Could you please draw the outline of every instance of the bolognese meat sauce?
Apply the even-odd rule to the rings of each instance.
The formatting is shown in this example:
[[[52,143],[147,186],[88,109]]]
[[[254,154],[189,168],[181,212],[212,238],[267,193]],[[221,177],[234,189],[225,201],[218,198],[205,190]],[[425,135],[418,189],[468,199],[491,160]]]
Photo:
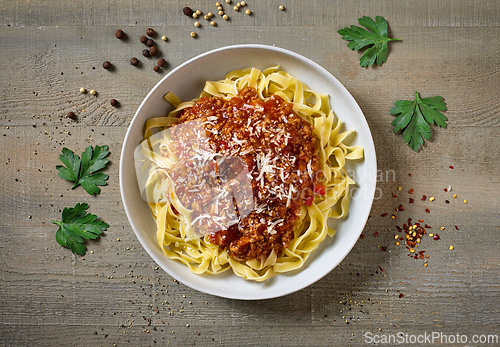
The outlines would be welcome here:
[[[203,97],[191,107],[184,110],[179,116],[179,124],[197,120],[202,122],[209,144],[213,151],[227,157],[238,157],[243,159],[251,176],[251,188],[253,195],[253,210],[230,227],[207,234],[210,242],[229,249],[229,254],[239,260],[258,259],[270,253],[273,249],[277,252],[287,247],[294,236],[293,227],[299,218],[301,206],[305,204],[311,204],[315,189],[315,178],[320,166],[316,146],[316,138],[313,132],[313,126],[293,111],[293,104],[285,101],[280,97],[275,95],[264,101],[259,98],[255,89],[247,88],[240,91],[238,95],[229,99],[216,97]],[[200,202],[207,198],[200,192]]]

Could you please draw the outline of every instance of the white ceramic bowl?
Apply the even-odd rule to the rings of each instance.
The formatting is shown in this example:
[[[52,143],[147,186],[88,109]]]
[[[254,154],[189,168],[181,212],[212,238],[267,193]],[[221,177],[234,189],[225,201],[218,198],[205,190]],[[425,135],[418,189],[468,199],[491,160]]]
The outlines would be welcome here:
[[[250,300],[279,297],[299,290],[319,280],[333,269],[345,258],[356,242],[366,223],[374,196],[376,181],[376,160],[374,146],[370,131],[362,111],[354,99],[341,83],[326,70],[311,60],[292,52],[280,48],[261,45],[237,45],[218,49],[199,55],[176,68],[161,80],[146,97],[138,109],[128,129],[122,148],[120,167],[120,189],[125,210],[131,225],[143,247],[162,269],[170,275],[191,288],[210,294],[228,298]],[[150,213],[147,203],[141,197],[134,169],[134,150],[143,138],[142,132],[146,120],[153,117],[165,116],[172,106],[162,98],[167,91],[172,91],[182,100],[190,100],[197,97],[207,80],[220,80],[231,70],[252,67],[262,69],[279,64],[283,70],[293,75],[317,92],[329,94],[332,108],[335,113],[345,124],[345,129],[355,129],[357,133],[353,143],[363,146],[365,151],[365,159],[351,166],[350,171],[358,186],[354,191],[348,217],[336,224],[337,233],[334,238],[327,238],[308,260],[303,268],[294,272],[283,274],[261,283],[245,280],[228,271],[220,275],[193,275],[186,266],[165,257],[156,241],[156,225]]]

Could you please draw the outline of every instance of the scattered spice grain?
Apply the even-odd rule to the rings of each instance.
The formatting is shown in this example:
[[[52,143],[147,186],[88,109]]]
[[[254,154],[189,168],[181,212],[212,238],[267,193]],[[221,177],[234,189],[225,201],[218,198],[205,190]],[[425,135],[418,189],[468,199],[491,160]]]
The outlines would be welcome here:
[[[149,48],[149,54],[152,56],[156,56],[158,53],[159,52],[157,47],[155,46],[153,46]]]
[[[229,18],[227,14],[224,14],[223,17],[223,19],[227,21]]]
[[[451,244],[449,247],[449,250],[453,250],[454,248]]]
[[[183,13],[187,16],[191,16],[193,14],[193,10],[189,7],[187,7],[187,6],[183,8]]]
[[[200,23],[199,22],[195,22],[194,25],[195,27],[199,27],[200,25]]]
[[[83,94],[84,93],[86,92],[86,89],[82,87],[82,88],[79,89],[79,92]]]
[[[67,114],[67,118],[69,118],[73,120],[77,120],[75,119],[77,118],[74,112],[70,112]]]
[[[118,29],[115,34],[116,38],[121,39],[123,39],[125,37],[125,33],[122,31],[124,30]]]
[[[118,102],[116,99],[111,99],[110,104],[112,105],[110,106],[117,107],[119,103]]]
[[[111,68],[112,64],[108,61],[105,61],[103,64],[103,68],[106,69],[107,69]]]
[[[143,56],[148,58],[150,57],[150,53],[148,49],[144,49],[142,52],[142,54]]]
[[[146,30],[146,34],[150,37],[154,37],[156,34],[155,30],[151,28],[149,28]]]
[[[140,41],[141,43],[146,44],[146,43],[148,40],[148,38],[147,37],[143,35],[143,36],[140,37]]]
[[[136,66],[137,66],[141,63],[139,61],[136,57],[132,57],[130,61],[131,65]]]
[[[96,95],[96,91],[92,89],[91,91],[90,89],[90,94],[92,95]]]
[[[162,38],[160,38],[164,41],[167,41],[168,40],[166,36],[162,36]]]
[[[156,65],[154,67],[153,65],[153,70],[156,72],[160,72],[161,69],[160,66]]]
[[[150,39],[148,39],[146,43],[147,46],[150,47],[155,46],[155,44],[154,40]]]
[[[159,60],[158,58],[157,65],[160,67],[162,67],[166,65],[166,60],[164,58],[160,58]]]
[[[210,22],[211,26],[216,26],[216,22],[214,21],[212,21]]]
[[[191,32],[190,35],[193,39],[194,38],[198,35],[194,32]]]
[[[248,8],[245,12],[247,15],[251,15],[251,12]]]
[[[284,11],[285,9],[286,8],[282,5],[280,5],[279,8],[279,10]]]

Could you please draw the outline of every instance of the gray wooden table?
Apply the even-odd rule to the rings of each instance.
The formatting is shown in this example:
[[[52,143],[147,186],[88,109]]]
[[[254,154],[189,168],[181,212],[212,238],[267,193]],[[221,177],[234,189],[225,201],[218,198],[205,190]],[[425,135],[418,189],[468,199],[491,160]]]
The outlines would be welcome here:
[[[493,0],[352,1],[247,0],[250,16],[222,2],[231,21],[218,20],[214,28],[201,18],[202,28],[193,27],[194,20],[181,14],[185,5],[216,13],[215,0],[205,1],[56,1],[4,0],[0,2],[0,126],[0,236],[0,344],[7,346],[189,346],[361,346],[400,333],[406,345],[423,345],[425,334],[440,334],[429,345],[479,346],[487,338],[500,338],[499,214],[500,82],[500,2]],[[291,295],[266,301],[233,301],[200,293],[178,283],[156,266],[135,237],[122,207],[118,182],[119,155],[126,129],[143,97],[169,71],[190,58],[214,48],[241,43],[256,43],[280,46],[306,56],[322,65],[342,82],[358,102],[371,128],[378,157],[379,174],[378,193],[362,237],[342,264],[317,283]],[[448,129],[432,127],[432,139],[416,154],[392,131],[390,109],[395,100],[412,98],[417,90],[424,96],[442,95],[447,103]],[[91,197],[82,189],[69,190],[70,184],[56,176],[59,152],[65,146],[76,152],[95,144],[110,146],[109,183],[97,197]],[[389,23],[391,36],[403,39],[390,45],[388,61],[381,67],[362,69],[358,63],[360,54],[347,48],[337,31],[364,16],[383,15]],[[90,208],[111,226],[98,242],[89,242],[86,256],[76,256],[56,243],[54,219],[60,219],[62,208],[88,201]],[[441,240],[425,236],[419,247],[430,258],[414,259],[403,245],[397,246],[394,237],[407,218],[422,219]],[[166,43],[157,38],[162,55],[169,63],[159,74],[152,70],[153,64],[141,56],[142,44],[137,40],[149,26],[169,38]],[[143,60],[142,68],[133,68],[128,61],[133,55]],[[124,29],[129,40],[116,40],[115,30]],[[78,93],[81,87],[98,91],[96,96]],[[103,70],[102,62],[111,61],[116,69]],[[78,116],[76,122],[64,117],[70,110]],[[119,100],[120,108],[109,105],[112,98]],[[196,40],[190,37],[191,30],[198,33]],[[395,212],[401,203],[405,210]]]

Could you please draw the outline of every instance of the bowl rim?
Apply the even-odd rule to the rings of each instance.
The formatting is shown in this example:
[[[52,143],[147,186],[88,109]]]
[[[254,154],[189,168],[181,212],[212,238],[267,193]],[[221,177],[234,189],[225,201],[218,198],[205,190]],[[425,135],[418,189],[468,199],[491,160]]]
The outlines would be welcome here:
[[[370,130],[365,116],[355,99],[345,87],[330,72],[320,65],[312,60],[299,54],[280,47],[258,44],[236,44],[222,47],[205,52],[191,58],[178,66],[171,71],[159,81],[155,85],[144,98],[135,113],[128,127],[124,138],[120,157],[119,176],[120,193],[124,209],[126,213],[128,221],[142,246],[153,260],[169,275],[185,285],[198,291],[212,295],[231,299],[246,300],[253,300],[270,299],[288,295],[303,289],[315,283],[327,275],[345,259],[355,245],[366,225],[375,195],[377,166],[375,148]],[[155,255],[155,253],[149,250],[149,247],[139,233],[131,217],[131,213],[127,198],[125,193],[128,188],[126,188],[123,174],[127,160],[125,156],[125,151],[130,140],[132,129],[137,121],[141,111],[150,98],[163,83],[173,75],[195,61],[219,52],[229,50],[237,50],[239,49],[257,49],[271,51],[287,55],[306,64],[312,65],[315,69],[321,71],[330,78],[337,82],[347,93],[347,97],[351,99],[353,105],[362,116],[360,120],[363,126],[367,129],[370,136],[364,141],[368,141],[371,149],[372,149],[370,158],[364,157],[364,161],[370,161],[375,177],[369,178],[370,185],[368,191],[369,205],[364,214],[358,218],[364,220],[363,225],[360,229],[356,239],[350,245],[346,245],[338,261],[334,264],[326,271],[312,281],[300,285],[296,285],[277,294],[269,294],[261,297],[249,296],[244,297],[236,295],[222,295],[214,291],[180,279],[173,273],[174,271],[164,267],[161,263],[161,259]],[[305,268],[297,271],[307,271]],[[308,262],[312,261],[308,258]]]

